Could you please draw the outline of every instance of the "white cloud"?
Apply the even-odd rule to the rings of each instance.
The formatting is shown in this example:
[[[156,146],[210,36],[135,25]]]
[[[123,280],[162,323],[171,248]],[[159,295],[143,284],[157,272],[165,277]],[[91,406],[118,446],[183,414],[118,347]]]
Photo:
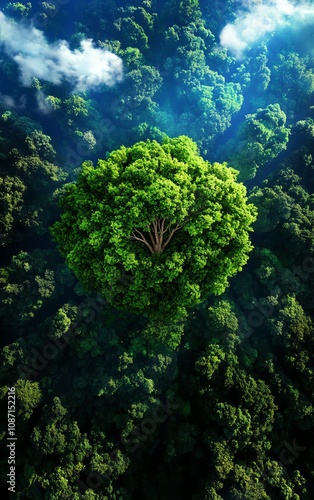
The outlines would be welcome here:
[[[46,114],[46,115],[51,113],[53,110],[52,106],[49,103],[46,99],[46,98],[45,94],[41,91],[37,91],[36,95],[37,105],[37,110],[39,113]]]
[[[7,55],[16,61],[21,73],[21,81],[24,86],[29,86],[34,77],[57,84],[61,84],[65,80],[71,83],[76,91],[84,91],[102,84],[111,86],[123,79],[123,67],[122,60],[114,54],[101,48],[94,47],[92,40],[82,40],[80,49],[71,50],[67,42],[63,40],[53,43],[47,41],[42,31],[22,23],[14,23],[8,20],[4,14],[0,11],[0,40]]]
[[[25,109],[26,105],[26,99],[27,99],[25,94],[21,96],[20,95],[19,102],[17,102],[15,98],[9,95],[3,94],[0,91],[0,104],[7,109],[11,109],[20,110]]]
[[[227,24],[222,31],[220,35],[220,44],[224,47],[230,50],[236,58],[241,58],[243,51],[247,48],[247,43],[242,39],[240,34],[235,26],[231,24]]]
[[[282,26],[293,26],[297,23],[303,21],[307,21],[309,17],[314,16],[314,8],[305,3],[295,5],[288,0],[268,0],[260,3],[244,2],[241,4],[246,7],[246,11],[242,9],[238,11],[236,19],[233,24],[227,24],[223,29],[220,35],[220,44],[231,52],[236,58],[241,59],[246,49],[250,47],[268,33],[272,33]]]

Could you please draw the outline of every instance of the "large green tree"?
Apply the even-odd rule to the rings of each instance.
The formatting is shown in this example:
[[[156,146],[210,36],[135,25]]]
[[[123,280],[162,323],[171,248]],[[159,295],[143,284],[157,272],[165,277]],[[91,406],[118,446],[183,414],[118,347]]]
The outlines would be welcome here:
[[[67,184],[61,203],[63,208],[61,219],[52,226],[52,234],[68,264],[85,287],[101,294],[116,307],[137,313],[147,312],[153,317],[163,318],[180,317],[186,309],[202,301],[210,294],[222,294],[228,284],[228,278],[241,269],[248,259],[247,253],[252,249],[248,233],[255,218],[255,207],[247,202],[245,186],[236,182],[237,171],[217,163],[211,164],[200,157],[195,142],[185,136],[172,139],[166,138],[162,145],[154,141],[139,142],[129,148],[123,147],[111,153],[107,160],[99,160],[96,168],[86,161],[76,183]]]

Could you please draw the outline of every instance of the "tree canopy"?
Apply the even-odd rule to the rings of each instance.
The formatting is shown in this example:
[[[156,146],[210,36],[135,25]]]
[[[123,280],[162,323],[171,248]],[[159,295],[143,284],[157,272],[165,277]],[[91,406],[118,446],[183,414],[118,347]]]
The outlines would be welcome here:
[[[310,436],[314,430],[314,54],[311,45],[314,8],[308,1],[281,17],[279,2],[239,1],[239,0],[94,0],[69,3],[69,0],[1,2],[0,23],[3,42],[7,39],[2,17],[22,35],[1,44],[0,86],[0,407],[8,422],[1,434],[4,451],[0,477],[4,485],[15,465],[16,499],[312,500],[314,491],[314,448]],[[93,47],[116,54],[122,60],[124,79],[113,86],[97,85],[81,91],[68,80],[53,84],[54,62],[81,60],[81,42],[93,40]],[[234,232],[238,237],[238,263],[241,259],[239,227],[245,235],[242,188],[233,171],[248,189],[248,201],[258,208],[248,266],[231,279],[224,293],[218,296],[236,264]],[[248,44],[241,58],[221,45],[221,31],[229,24],[241,41],[256,33],[256,41]],[[13,420],[9,396],[15,388],[17,453],[15,464],[8,464],[7,436]],[[50,228],[62,215],[57,201],[63,199],[63,217],[57,230],[64,255],[80,272],[80,283],[50,239]],[[21,68],[35,75],[23,86]],[[207,297],[185,314],[186,305]],[[272,17],[272,30],[260,35]],[[122,311],[90,289],[97,289]],[[37,40],[47,40],[35,54]],[[167,139],[167,137],[190,136],[198,149],[187,138]],[[63,47],[63,59],[56,59],[59,48]]]
[[[99,160],[96,168],[89,162],[84,163],[77,182],[66,185],[61,203],[63,210],[61,220],[56,222],[52,228],[52,233],[67,263],[87,289],[97,291],[116,307],[138,313],[147,312],[154,316],[165,315],[169,317],[204,300],[210,294],[221,294],[226,289],[229,277],[239,271],[246,262],[252,246],[249,239],[249,232],[256,217],[255,207],[247,202],[245,186],[236,182],[237,171],[219,163],[210,164],[199,155],[197,146],[189,137],[181,136],[173,139],[167,138],[161,145],[155,141],[138,142],[130,148],[123,147],[111,153],[107,160]]]
[[[226,160],[232,165],[240,171],[239,179],[243,181],[255,177],[258,168],[274,158],[287,147],[290,132],[289,128],[285,126],[286,122],[286,114],[281,110],[280,105],[277,103],[268,105],[265,109],[258,108],[257,113],[246,115],[245,120],[241,125],[235,137],[229,140],[221,149],[220,156]]]

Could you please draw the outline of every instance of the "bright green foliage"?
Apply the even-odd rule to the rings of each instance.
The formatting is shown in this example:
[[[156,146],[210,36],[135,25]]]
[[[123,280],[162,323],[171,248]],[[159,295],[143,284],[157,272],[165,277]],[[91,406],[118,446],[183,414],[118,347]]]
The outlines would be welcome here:
[[[183,321],[187,315],[183,314],[180,322],[171,322],[170,324],[163,322],[153,321],[148,323],[142,333],[144,339],[146,339],[149,352],[156,348],[160,349],[160,345],[156,346],[156,338],[158,338],[162,344],[167,346],[171,349],[176,349],[179,345],[184,328],[184,324]]]
[[[231,166],[240,170],[239,180],[246,180],[255,177],[258,168],[276,157],[282,150],[286,149],[290,131],[285,125],[286,121],[286,116],[278,104],[270,104],[264,109],[258,109],[256,113],[247,115],[245,121],[240,128],[236,136],[228,141],[221,149],[220,154],[222,158],[227,159]]]
[[[19,409],[18,414],[22,419],[27,420],[30,418],[34,410],[39,404],[42,398],[42,394],[40,388],[39,383],[26,380],[19,379],[15,385]]]
[[[221,300],[216,303],[214,307],[210,307],[208,310],[209,312],[209,316],[211,320],[211,326],[215,332],[219,331],[226,332],[236,332],[238,327],[238,322],[237,318],[232,309],[231,304],[225,300]]]
[[[51,15],[56,11],[58,7],[52,2],[42,2],[41,5],[44,10]]]
[[[67,315],[65,311],[61,307],[57,312],[54,317],[51,326],[51,334],[56,337],[62,337],[68,330],[71,324],[71,320]]]
[[[52,233],[69,265],[86,288],[99,292],[117,307],[139,313],[148,312],[156,316],[181,316],[187,308],[199,303],[210,294],[221,294],[228,285],[228,278],[241,269],[248,259],[247,254],[252,248],[248,235],[251,224],[255,219],[254,205],[248,205],[244,186],[235,182],[237,172],[217,163],[211,165],[199,156],[196,144],[189,138],[183,136],[175,139],[166,139],[162,145],[154,141],[140,142],[129,148],[122,147],[111,154],[107,161],[100,160],[96,169],[89,163],[83,164],[82,171],[76,184],[67,185],[62,203],[63,214],[60,222],[56,222],[52,229]]]
[[[282,342],[285,348],[284,362],[292,369],[312,375],[312,362],[310,354],[305,347],[307,342],[313,344],[312,338],[313,332],[313,323],[310,317],[306,315],[301,306],[294,297],[287,296],[282,308],[279,310],[277,318],[272,320],[272,333],[277,336],[276,343]]]
[[[67,409],[63,407],[59,398],[55,397],[50,405],[45,406],[43,410],[43,416],[39,426],[35,427],[31,437],[35,452],[34,455],[38,454],[38,458],[43,455],[56,454],[61,454],[67,452],[73,452],[79,445],[81,438],[81,434],[75,421],[70,421],[68,414]]]
[[[95,148],[96,144],[96,140],[92,132],[90,130],[83,133],[83,139],[86,145],[86,146],[89,150],[93,150]]]
[[[51,107],[54,111],[60,110],[62,102],[61,99],[51,95],[48,95],[45,100]]]
[[[215,344],[208,346],[207,352],[205,356],[200,357],[196,363],[196,371],[206,376],[208,380],[210,380],[222,361],[224,360],[225,354],[219,346]]]
[[[51,144],[51,140],[50,137],[44,134],[40,131],[36,130],[26,137],[26,143],[31,154],[40,156],[41,158],[50,160],[55,157],[56,152]]]
[[[20,175],[24,177],[31,183],[30,178],[32,177],[33,182],[31,186],[33,190],[39,191],[48,188],[50,181],[57,182],[65,179],[66,175],[63,170],[50,162],[43,160],[38,155],[24,156],[17,150],[12,150],[12,158],[14,161],[14,167],[19,171]]]
[[[15,17],[20,18],[27,17],[29,13],[32,8],[32,4],[29,2],[26,3],[26,5],[20,2],[10,2],[5,5],[5,12],[6,12]]]
[[[77,95],[72,95],[70,98],[64,101],[65,106],[67,115],[69,115],[71,118],[76,117],[84,117],[88,116],[89,112],[87,104],[88,104],[81,96]]]
[[[138,48],[128,47],[128,48],[124,50],[120,50],[120,53],[123,58],[125,64],[127,68],[131,69],[129,70],[135,69],[139,69],[143,64],[143,57],[139,49]]]

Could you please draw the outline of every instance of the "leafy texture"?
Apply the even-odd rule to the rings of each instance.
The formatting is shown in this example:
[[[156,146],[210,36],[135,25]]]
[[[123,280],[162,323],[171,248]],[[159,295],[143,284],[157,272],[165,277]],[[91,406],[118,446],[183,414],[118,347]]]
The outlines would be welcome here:
[[[186,136],[166,140],[161,145],[154,141],[140,142],[129,148],[122,147],[112,153],[107,160],[100,160],[96,168],[89,163],[84,164],[77,183],[67,185],[62,203],[63,213],[60,221],[53,226],[52,233],[69,266],[86,288],[97,291],[119,308],[139,313],[148,312],[154,315],[172,315],[200,302],[210,294],[221,294],[226,289],[229,277],[235,274],[246,263],[251,246],[248,233],[255,218],[255,206],[247,204],[245,186],[236,183],[236,171],[218,163],[212,165],[200,157],[195,143]]]

